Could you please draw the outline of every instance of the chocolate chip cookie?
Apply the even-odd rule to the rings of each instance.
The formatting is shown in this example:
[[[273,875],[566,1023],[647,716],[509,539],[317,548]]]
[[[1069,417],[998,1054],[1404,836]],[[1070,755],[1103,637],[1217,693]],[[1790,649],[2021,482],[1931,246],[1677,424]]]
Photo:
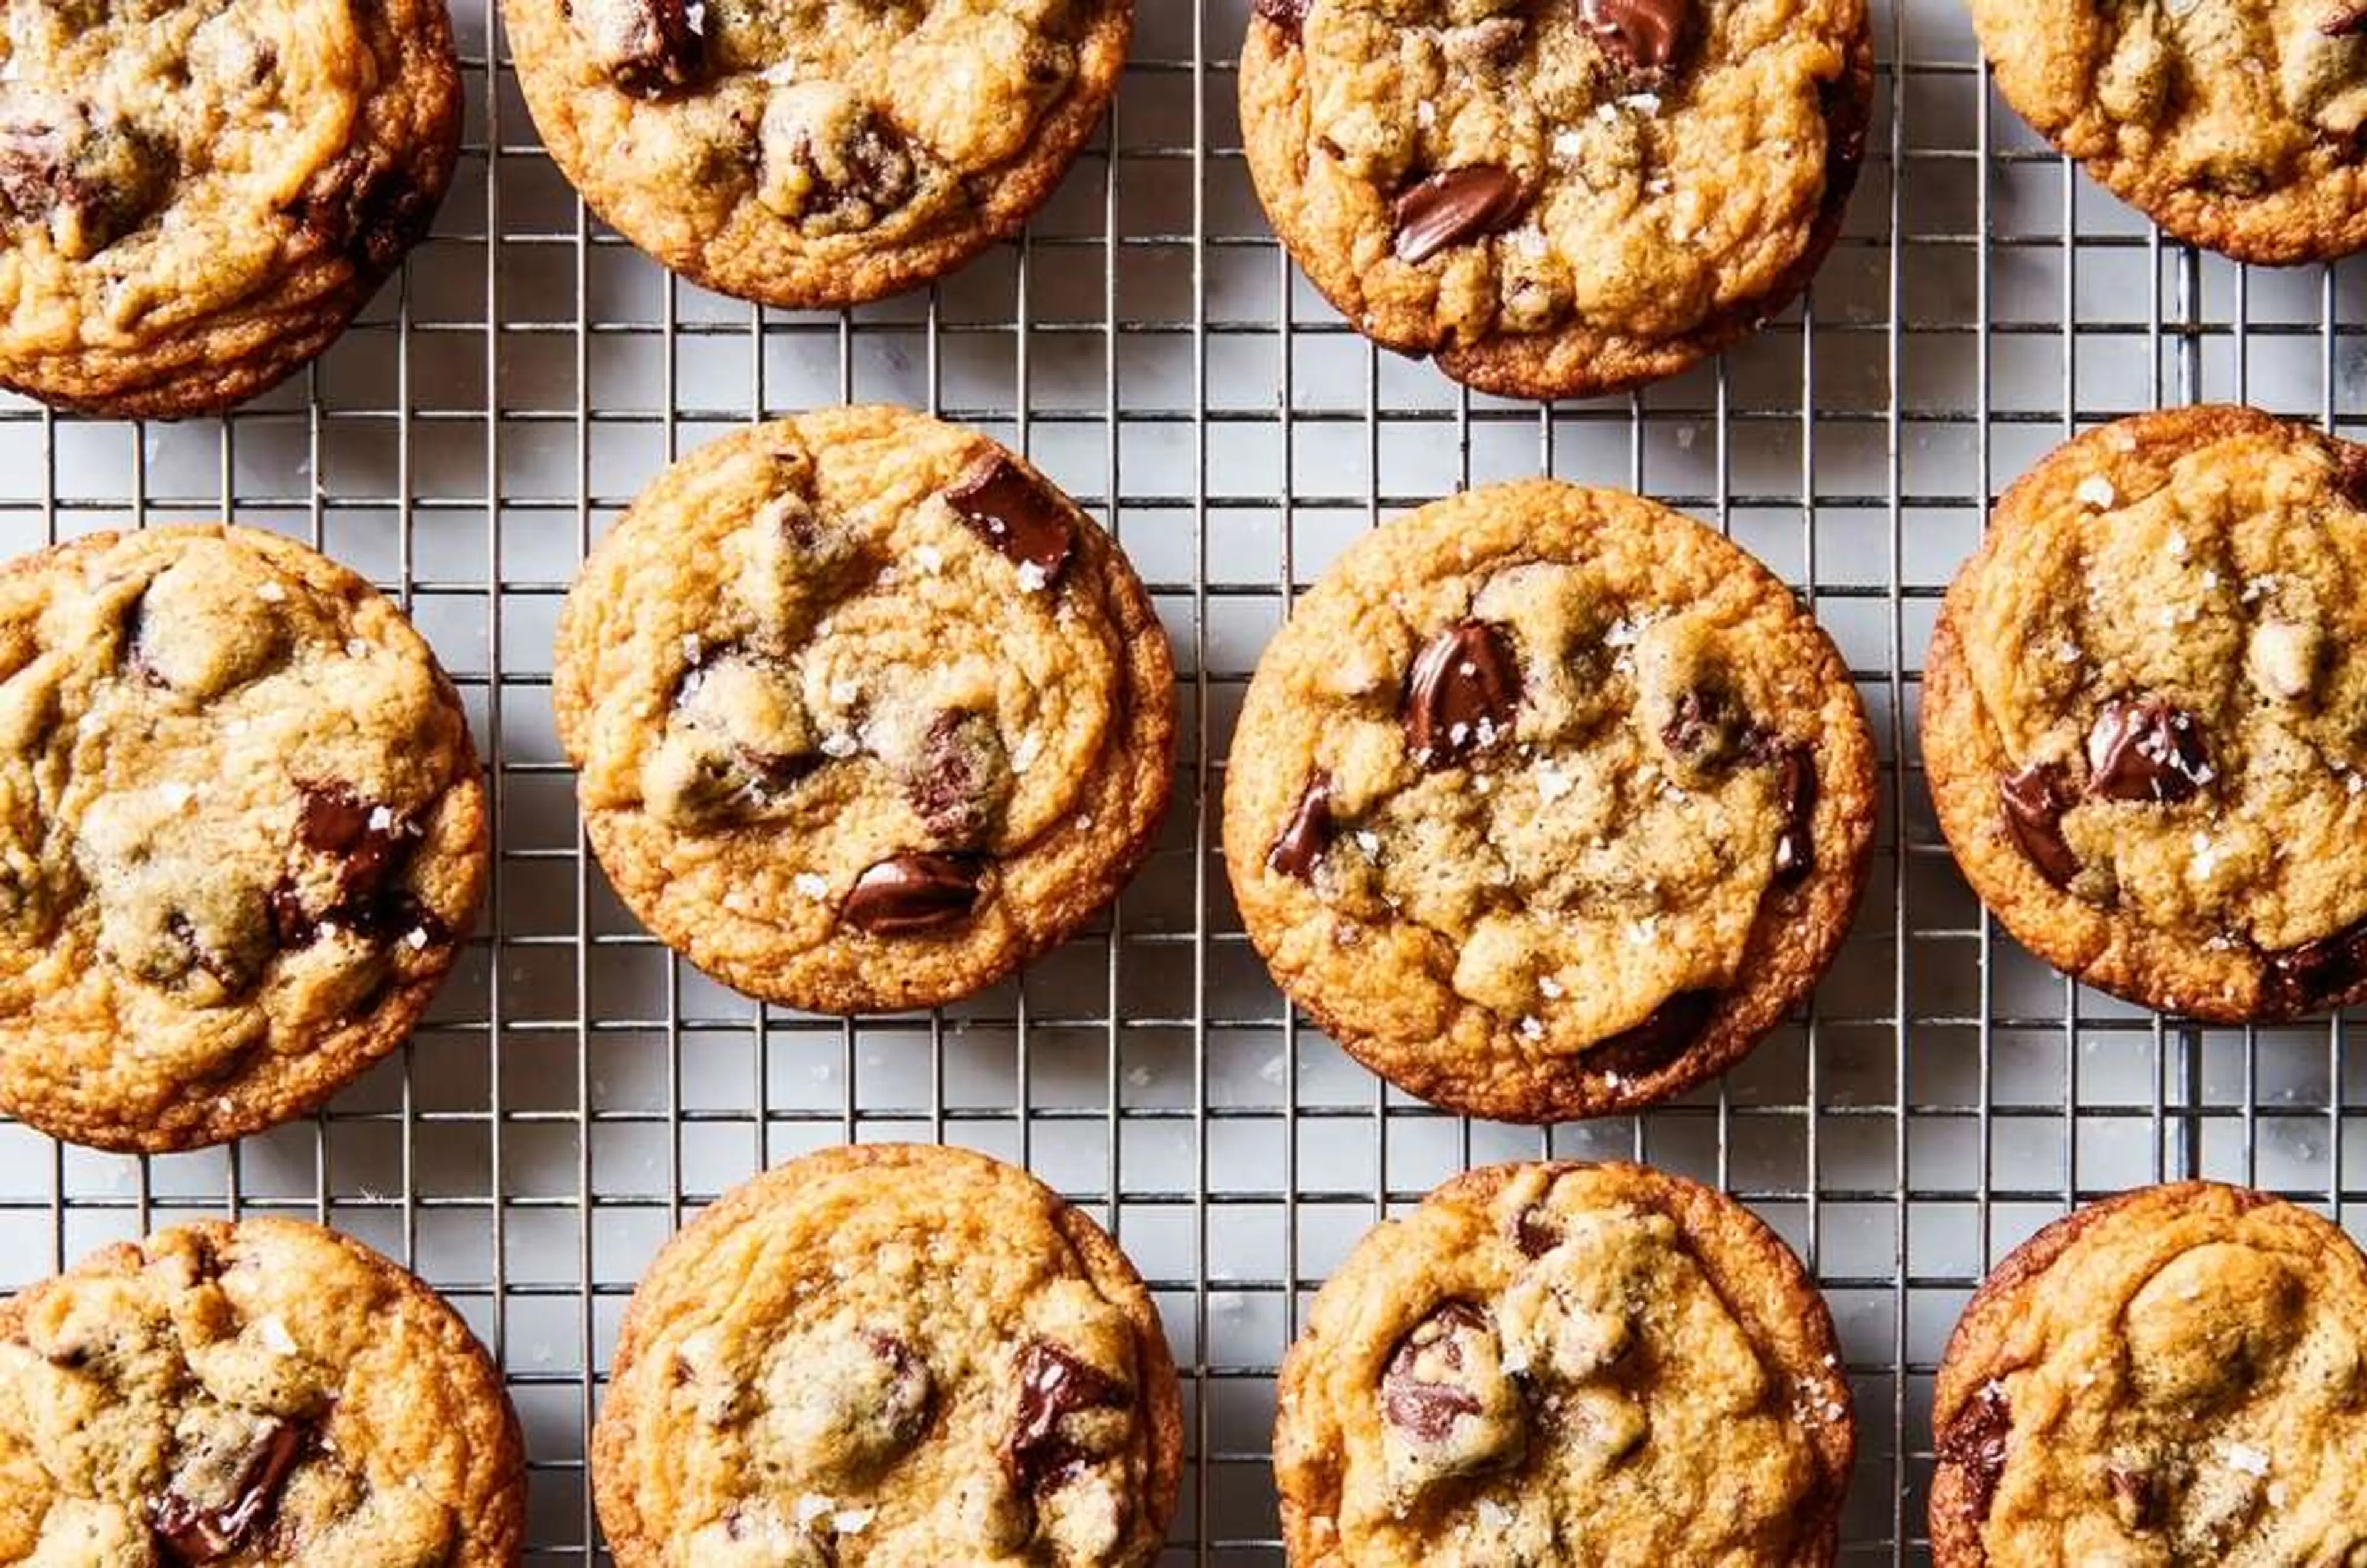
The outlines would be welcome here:
[[[1179,1483],[1182,1435],[1178,1385],[1160,1319],[1137,1273],[1102,1229],[1023,1171],[964,1149],[886,1145],[831,1149],[793,1160],[727,1195],[671,1242],[641,1280],[628,1309],[592,1455],[598,1515],[620,1568],[695,1562],[702,1568],[860,1568],[864,1563],[1023,1562],[1058,1568],[1134,1568],[1157,1557]]]
[[[1172,662],[1162,629],[1138,579],[1112,541],[1034,468],[988,438],[899,408],[832,409],[746,430],[698,450],[655,482],[589,558],[561,615],[554,681],[560,735],[576,766],[591,844],[624,901],[658,936],[730,986],[803,1009],[840,1012],[936,1005],[984,987],[1070,934],[1113,897],[1145,855],[1171,794],[1175,716]]]
[[[2103,185],[2177,237],[2248,262],[2283,265],[2340,257],[2367,243],[2367,4],[2339,0],[1971,0],[1974,21],[2001,93],[2024,118]]]
[[[1874,811],[1874,750],[1846,666],[1780,580],[1716,532],[1637,496],[1542,480],[1479,489],[1421,509],[1355,543],[1306,597],[1257,666],[1232,748],[1223,809],[1226,858],[1247,931],[1286,992],[1353,1055],[1400,1088],[1453,1110],[1511,1121],[1547,1121],[1636,1107],[1677,1093],[1729,1066],[1810,989],[1839,947],[1864,884]]]
[[[1850,1394],[1825,1304],[1785,1245],[1738,1203],[1694,1183],[1633,1164],[1498,1165],[1450,1179],[1410,1214],[1369,1232],[1319,1293],[1282,1369],[1274,1443],[1285,1547],[1294,1568],[1547,1568],[1573,1562],[1818,1568],[1832,1562],[1855,1439]]]
[[[2311,1212],[2258,1192],[2192,1181],[2139,1190],[2079,1211],[2041,1232],[1998,1268],[1967,1307],[1938,1373],[1934,1405],[1938,1461],[1930,1504],[1933,1560],[1938,1568],[2078,1563],[2305,1563],[2353,1568],[2367,1558],[2367,1260],[2338,1227]]]
[[[526,102],[556,163],[601,217],[665,265],[709,288],[781,307],[855,305],[933,280],[1015,231],[1049,195],[1104,113],[1118,82],[1130,37],[1133,0],[503,0]]]
[[[0,1559],[18,1563],[149,1568],[236,1562],[313,1568],[504,1568],[520,1561],[526,1482],[519,1429],[493,1365],[456,1313],[413,1276],[357,1241],[307,1224],[261,1219],[178,1226],[137,1244],[116,1244],[0,1305]]]
[[[2286,1019],[2367,997],[2367,449],[2246,409],[2193,408],[2141,416],[2087,433],[2045,458],[2002,498],[1985,545],[1952,584],[1928,660],[1921,742],[1940,822],[1972,886],[2022,944],[2078,979],[2146,1005],[2219,1021]]]
[[[1753,0],[1256,0],[1240,71],[1244,144],[1257,189],[1281,238],[1315,284],[1353,325],[1386,347],[1435,358],[1453,378],[1492,393],[1545,399],[1616,391],[1673,374],[1748,333],[1798,295],[1834,241],[1863,156],[1874,91],[1871,37],[1863,0],[1806,0],[1782,6]]]
[[[356,575],[300,544],[250,528],[207,526],[96,535],[13,562],[0,576],[0,1107],[55,1135],[111,1149],[172,1150],[221,1141],[273,1124],[317,1105],[402,1041],[447,969],[475,915],[489,863],[484,793],[458,694],[399,609]]]
[[[451,176],[463,118],[459,72],[443,0],[14,0],[0,49],[0,383],[57,405],[122,416],[172,417],[219,411],[269,388],[325,349],[426,230]]]

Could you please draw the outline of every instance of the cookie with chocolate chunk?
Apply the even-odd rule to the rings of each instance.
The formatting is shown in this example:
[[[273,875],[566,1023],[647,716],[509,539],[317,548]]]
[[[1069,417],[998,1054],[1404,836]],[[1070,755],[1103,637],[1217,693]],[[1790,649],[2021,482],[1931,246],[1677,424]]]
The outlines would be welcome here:
[[[2253,264],[2285,265],[2333,259],[2367,246],[2367,5],[2347,0],[1972,0],[1972,17],[2000,93],[2030,124],[2114,194],[2143,211],[2171,236]]]
[[[152,1565],[269,1562],[294,1568],[508,1568],[521,1560],[526,1481],[519,1427],[493,1363],[457,1314],[420,1280],[364,1245],[318,1226],[279,1219],[197,1223],[108,1247],[0,1305],[0,1558],[11,1562]]]
[[[1024,1171],[964,1149],[882,1145],[831,1149],[792,1160],[726,1195],[668,1244],[638,1285],[622,1322],[613,1373],[592,1449],[592,1476],[601,1523],[620,1568],[693,1562],[707,1568],[821,1568],[834,1562],[1023,1562],[1056,1568],[1139,1568],[1157,1558],[1176,1496],[1183,1448],[1179,1388],[1160,1318],[1138,1276],[1106,1233]]]
[[[851,306],[931,281],[1015,231],[1049,196],[1104,114],[1120,77],[1132,26],[1132,0],[502,0],[522,91],[543,140],[562,172],[606,220],[664,265],[708,288],[777,307]]]
[[[464,107],[459,70],[443,0],[322,0],[317,4],[243,4],[227,0],[16,0],[0,49],[0,384],[62,406],[121,416],[172,417],[215,412],[266,390],[328,347],[427,228],[454,171]]]
[[[1468,1114],[1534,1122],[1611,1112],[1666,1099],[1727,1068],[1806,995],[1840,946],[1864,884],[1875,809],[1874,746],[1850,675],[1834,647],[1782,582],[1725,537],[1670,510],[1626,493],[1543,480],[1478,489],[1422,508],[1357,541],[1302,601],[1258,664],[1233,742],[1224,799],[1225,855],[1246,930],[1286,993],[1352,1054],[1406,1091]]]
[[[2367,998],[2367,449],[2250,410],[2203,407],[2143,415],[2089,432],[2045,457],[1999,502],[1987,542],[1951,585],[1927,663],[1921,745],[1940,824],[1971,886],[2019,942],[2064,972],[2130,1000],[2216,1021],[2283,1020]]]
[[[1751,331],[1800,294],[1837,237],[1863,156],[1873,100],[1872,38],[1863,0],[1809,0],[1781,9],[1722,0],[1257,0],[1241,57],[1240,92],[1245,151],[1259,194],[1277,232],[1309,277],[1350,323],[1385,347],[1435,359],[1449,377],[1488,392],[1538,399],[1626,389],[1677,372]]]
[[[1292,1568],[1546,1568],[1569,1562],[1753,1563],[1767,1568],[1824,1568],[1832,1562],[1855,1439],[1851,1397],[1826,1305],[1785,1244],[1738,1203],[1700,1185],[1637,1165],[1555,1162],[1493,1166],[1450,1179],[1410,1213],[1370,1231],[1319,1293],[1281,1371],[1274,1447],[1285,1542]]]
[[[730,434],[662,475],[589,558],[561,615],[553,681],[561,739],[582,773],[579,792],[592,845],[618,894],[652,931],[706,970],[748,993],[809,1010],[843,1012],[936,1005],[986,987],[1073,932],[1114,897],[1147,852],[1171,793],[1175,718],[1172,669],[1164,633],[1140,583],[1113,542],[1034,468],[988,438],[900,408],[826,410]]]
[[[2080,1210],[2040,1232],[1998,1267],[1966,1307],[1938,1372],[1933,1404],[1936,1453],[1929,1517],[1935,1568],[2111,1562],[2358,1564],[2367,1560],[2367,1258],[2338,1226],[2313,1212],[2259,1192],[2203,1181],[2143,1189]]]
[[[250,528],[202,526],[94,535],[15,561],[0,578],[0,1108],[55,1135],[107,1148],[171,1151],[241,1136],[313,1108],[402,1041],[450,966],[476,913],[490,862],[484,791],[459,695],[401,610],[357,575],[297,542]]]

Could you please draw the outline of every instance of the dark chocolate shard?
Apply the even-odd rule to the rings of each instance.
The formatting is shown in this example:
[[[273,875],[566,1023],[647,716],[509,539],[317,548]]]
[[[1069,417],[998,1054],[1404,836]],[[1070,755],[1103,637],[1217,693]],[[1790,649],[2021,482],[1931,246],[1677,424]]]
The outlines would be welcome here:
[[[2342,998],[2367,977],[2367,920],[2362,920],[2326,937],[2266,955],[2270,999],[2279,1013],[2298,1014],[2321,1009]]]
[[[2190,798],[2215,777],[2203,728],[2192,715],[2159,698],[2113,698],[2103,705],[2088,736],[2087,751],[2090,768],[2090,792],[2106,799],[2171,804]]]
[[[1993,1381],[1984,1385],[1963,1407],[1938,1440],[1938,1458],[1942,1464],[1956,1467],[1963,1474],[1972,1517],[1976,1523],[1988,1519],[2005,1466],[2012,1416],[2004,1385]]]
[[[1654,80],[1674,62],[1693,15],[1689,0],[1580,0],[1580,10],[1582,20],[1616,62],[1629,74]]]
[[[1297,806],[1269,852],[1266,863],[1273,872],[1304,882],[1312,882],[1316,868],[1334,840],[1335,827],[1330,809],[1331,780],[1328,772],[1319,769],[1309,774]]]
[[[229,1503],[213,1507],[198,1504],[174,1489],[152,1504],[149,1521],[158,1548],[168,1562],[189,1564],[210,1564],[238,1553],[272,1517],[287,1477],[299,1461],[304,1438],[295,1424],[266,1417],[252,1447],[241,1461]]]
[[[699,83],[706,64],[705,6],[700,0],[570,0],[569,7],[575,27],[595,62],[623,91],[651,99]]]
[[[1381,1404],[1386,1421],[1416,1444],[1433,1448],[1446,1441],[1457,1418],[1480,1414],[1483,1403],[1475,1392],[1455,1382],[1427,1380],[1418,1369],[1425,1358],[1452,1375],[1466,1369],[1467,1340],[1493,1332],[1484,1312],[1468,1303],[1455,1300],[1440,1307],[1410,1332],[1394,1351],[1381,1380]]]
[[[1020,566],[1040,572],[1043,585],[1056,583],[1075,548],[1075,531],[1065,502],[1002,453],[997,450],[980,461],[945,495],[958,515],[995,550]]]
[[[1641,1022],[1587,1049],[1581,1059],[1584,1066],[1595,1074],[1631,1079],[1656,1073],[1681,1056],[1701,1032],[1716,1009],[1719,993],[1705,988],[1675,992]]]
[[[1480,164],[1438,173],[1406,188],[1396,197],[1392,210],[1396,255],[1406,263],[1418,265],[1451,246],[1506,229],[1524,211],[1528,200],[1516,175],[1500,165]]]
[[[2076,802],[2068,769],[2058,762],[2033,762],[2015,773],[1999,776],[1999,786],[2003,818],[2009,832],[2026,857],[2046,880],[2057,887],[2067,886],[2078,874],[2079,862],[2062,832],[2062,817]]]
[[[874,1330],[864,1335],[864,1341],[889,1370],[889,1375],[880,1416],[880,1428],[891,1448],[900,1452],[916,1440],[927,1425],[934,1392],[934,1380],[928,1364],[901,1337]]]
[[[1295,42],[1301,37],[1304,20],[1313,0],[1253,0],[1252,8],[1254,15],[1273,24],[1283,31]]]
[[[1777,886],[1792,886],[1806,879],[1815,869],[1813,823],[1818,783],[1811,748],[1801,742],[1772,742],[1769,752],[1775,773],[1776,801],[1782,819],[1773,851],[1773,875]]]
[[[1116,1380],[1053,1342],[1036,1338],[1022,1348],[1017,1358],[1018,1397],[1014,1426],[1002,1450],[1005,1468],[1024,1488],[1037,1492],[1057,1488],[1103,1456],[1081,1445],[1064,1422],[1070,1414],[1093,1409],[1124,1409],[1130,1402],[1130,1393]]]
[[[1417,764],[1430,770],[1454,765],[1510,739],[1523,688],[1519,667],[1509,640],[1501,627],[1468,620],[1438,636],[1417,656],[1408,678],[1402,715],[1409,750]]]
[[[960,923],[973,912],[980,895],[982,863],[975,856],[912,852],[875,863],[857,878],[840,912],[847,922],[870,934],[885,936],[933,933]]]
[[[329,898],[318,908],[308,902],[300,880],[292,867],[266,894],[266,909],[276,942],[285,950],[301,949],[318,939],[323,928],[334,926],[367,939],[411,938],[416,945],[447,943],[452,934],[444,920],[408,890],[394,886],[395,873],[425,834],[421,826],[383,803],[368,800],[345,782],[303,786],[296,827],[298,851],[332,857],[335,880]]]

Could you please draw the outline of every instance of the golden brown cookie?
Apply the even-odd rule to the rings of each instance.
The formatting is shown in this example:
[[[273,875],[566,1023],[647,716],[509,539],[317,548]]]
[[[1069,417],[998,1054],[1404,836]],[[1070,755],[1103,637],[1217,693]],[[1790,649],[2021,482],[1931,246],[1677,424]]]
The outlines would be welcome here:
[[[1832,1562],[1855,1440],[1851,1398],[1824,1302],[1784,1242],[1738,1203],[1700,1185],[1637,1165],[1562,1163],[1493,1166],[1448,1180],[1410,1214],[1371,1231],[1321,1291],[1282,1369],[1274,1445],[1285,1543],[1293,1568],[1551,1568],[1576,1562],[1734,1568],[1814,1568]]]
[[[2001,94],[2022,117],[2105,186],[2146,213],[2171,236],[2255,264],[2287,265],[2342,256],[2367,245],[2367,6],[2339,0],[1971,0],[1975,24]]]
[[[2367,1257],[2327,1219],[2261,1193],[2201,1181],[2141,1190],[2078,1211],[2042,1231],[1997,1269],[1966,1308],[1939,1371],[1933,1405],[1938,1453],[1930,1517],[1935,1568],[2035,1568],[2061,1563],[2308,1564],[2356,1568],[2367,1557]]]
[[[17,1563],[152,1568],[228,1562],[314,1568],[504,1568],[520,1562],[526,1480],[518,1426],[493,1365],[456,1313],[415,1277],[357,1241],[307,1224],[260,1218],[238,1223],[201,1222],[107,1248],[0,1305],[0,1559]]]
[[[1019,227],[1048,197],[1104,112],[1122,72],[1132,25],[1132,0],[503,0],[522,92],[557,164],[606,220],[668,267],[711,289],[787,308],[852,305],[917,286],[957,267]]]
[[[1070,935],[1112,898],[1147,852],[1172,791],[1174,697],[1166,637],[1138,581],[1113,542],[1032,467],[984,436],[899,408],[832,409],[746,430],[702,448],[659,479],[589,558],[561,615],[554,682],[561,738],[575,764],[592,845],[619,894],[651,930],[703,968],[748,993],[810,1010],[841,1012],[936,1005],[986,987]]]
[[[241,1136],[313,1108],[402,1041],[450,965],[477,910],[490,861],[484,789],[458,694],[401,610],[357,575],[295,541],[255,529],[200,526],[95,535],[17,560],[0,572],[0,1107],[55,1135],[111,1149],[176,1150]]]
[[[867,1563],[1028,1563],[1051,1568],[1139,1568],[1158,1556],[1179,1482],[1183,1438],[1178,1384],[1159,1316],[1138,1274],[1101,1228],[1022,1170],[964,1149],[888,1145],[831,1149],[796,1159],[729,1193],[670,1243],[640,1281],[628,1310],[592,1456],[599,1517],[620,1568],[861,1568]]]
[[[2367,996],[2367,449],[2248,410],[2202,407],[2140,416],[2087,433],[2044,459],[1999,502],[1987,542],[1952,584],[1927,662],[1922,750],[1941,826],[1973,887],[2019,942],[2068,975],[2145,1005],[2223,1021],[2290,1018]]]
[[[1752,330],[1799,294],[1836,238],[1863,151],[1873,96],[1872,39],[1863,0],[1257,0],[1240,65],[1244,144],[1258,191],[1279,235],[1322,293],[1359,330],[1387,348],[1435,357],[1449,377],[1489,392],[1539,399],[1624,390],[1677,372]]]
[[[1865,879],[1875,808],[1874,748],[1847,667],[1784,584],[1729,541],[1677,513],[1625,493],[1542,480],[1478,489],[1427,506],[1357,541],[1306,596],[1258,664],[1227,765],[1224,835],[1228,866],[1247,931],[1285,990],[1356,1057],[1409,1092],[1468,1114],[1526,1122],[1603,1113],[1663,1100],[1727,1067],[1806,994],[1840,947]]]
[[[0,383],[53,404],[121,416],[168,417],[215,412],[263,391],[308,362],[335,338],[428,227],[451,176],[462,126],[462,91],[445,6],[433,0],[14,0],[0,49]]]

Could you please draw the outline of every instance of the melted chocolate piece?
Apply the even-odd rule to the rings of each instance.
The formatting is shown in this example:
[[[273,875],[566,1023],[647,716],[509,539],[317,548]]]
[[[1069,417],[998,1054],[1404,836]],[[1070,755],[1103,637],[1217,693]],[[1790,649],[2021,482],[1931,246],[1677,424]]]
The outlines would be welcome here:
[[[1690,0],[1580,0],[1580,17],[1610,56],[1630,74],[1654,80],[1673,62],[1691,18]]]
[[[2356,35],[2367,27],[2367,0],[2342,0],[2323,16],[2317,24],[2318,31],[2326,37],[2339,38]]]
[[[170,147],[159,139],[84,105],[46,103],[0,104],[0,214],[17,221],[48,224],[56,247],[71,259],[86,260],[140,227],[161,203],[172,177],[175,160]]]
[[[295,1425],[274,1418],[267,1422],[259,1438],[242,1461],[232,1504],[210,1508],[196,1504],[176,1491],[169,1491],[151,1506],[150,1522],[158,1550],[170,1562],[209,1564],[238,1553],[276,1509],[281,1487],[297,1462],[303,1445],[302,1435]]]
[[[1294,42],[1301,36],[1305,18],[1313,0],[1253,0],[1252,12],[1285,31]]]
[[[1429,770],[1453,765],[1510,739],[1522,692],[1521,675],[1509,641],[1501,628],[1470,620],[1437,636],[1416,658],[1409,676],[1401,714],[1410,750],[1417,764]]]
[[[1641,1022],[1586,1050],[1581,1059],[1586,1067],[1599,1074],[1614,1074],[1631,1079],[1657,1072],[1682,1055],[1704,1027],[1716,1008],[1719,993],[1699,988],[1674,993]]]
[[[1516,176],[1501,165],[1480,164],[1436,174],[1403,190],[1395,199],[1392,211],[1397,257],[1409,264],[1420,264],[1449,247],[1470,239],[1497,232],[1510,226],[1525,209],[1528,201]]]
[[[1048,1340],[1036,1339],[1021,1348],[1016,1362],[1019,1393],[1014,1427],[1002,1451],[1006,1469],[1022,1486],[1037,1492],[1058,1487],[1101,1456],[1087,1450],[1062,1430],[1062,1419],[1072,1413],[1094,1409],[1125,1409],[1129,1403],[1129,1393],[1116,1380]]]
[[[2169,803],[2189,799],[2214,776],[2203,732],[2193,716],[2158,698],[2114,698],[2104,704],[2087,738],[2087,750],[2091,771],[2090,792],[2112,800]]]
[[[2006,1462],[2008,1439],[2012,1418],[2008,1398],[2001,1382],[1986,1383],[1964,1406],[1937,1444],[1940,1462],[1957,1467],[1964,1472],[1973,1518],[1976,1522],[1988,1519]]]
[[[1454,1384],[1423,1381],[1416,1368],[1426,1356],[1458,1372],[1465,1367],[1465,1339],[1489,1332],[1489,1324],[1480,1309],[1466,1302],[1446,1303],[1408,1334],[1393,1353],[1381,1379],[1381,1402],[1386,1421],[1418,1444],[1434,1447],[1446,1440],[1457,1417],[1480,1414],[1481,1403],[1476,1393]]]
[[[2016,773],[1999,776],[1999,786],[2003,817],[2008,830],[2024,854],[2046,880],[2057,887],[2067,886],[2078,874],[2080,863],[2062,833],[2061,818],[2075,802],[2067,768],[2056,762],[2033,762]]]
[[[305,786],[297,822],[297,842],[304,850],[336,858],[336,882],[334,897],[325,908],[310,908],[294,874],[284,874],[266,896],[267,911],[276,941],[284,949],[300,949],[316,941],[323,927],[337,926],[371,941],[423,931],[431,943],[448,942],[451,933],[444,921],[413,894],[389,886],[402,860],[425,834],[417,824],[397,817],[390,807],[363,798],[347,784]]]
[[[703,74],[706,54],[703,21],[705,8],[699,0],[571,0],[570,10],[579,33],[590,47],[595,58],[620,89],[650,99],[697,84]]]
[[[904,795],[931,834],[943,844],[964,847],[982,841],[989,835],[1009,791],[1009,774],[1001,756],[1001,740],[992,717],[980,712],[947,709],[934,716],[902,783]]]
[[[1056,581],[1073,553],[1076,536],[1070,517],[1059,500],[1002,452],[985,457],[945,495],[957,513],[990,547],[1015,563],[1038,569],[1047,586]]]
[[[927,1426],[934,1389],[933,1378],[927,1363],[900,1337],[882,1332],[866,1332],[862,1338],[889,1369],[890,1380],[881,1415],[881,1426],[898,1450],[909,1447]]]
[[[1564,1238],[1557,1222],[1543,1205],[1532,1205],[1515,1216],[1511,1228],[1512,1239],[1524,1257],[1534,1259],[1541,1258],[1559,1245]]]
[[[1749,734],[1743,717],[1727,694],[1711,687],[1695,686],[1680,694],[1659,733],[1663,744],[1670,752],[1704,768],[1716,768],[1732,760]]]
[[[979,857],[912,852],[874,864],[857,878],[841,910],[845,921],[872,935],[889,936],[934,932],[959,923],[972,913],[980,896],[982,863]]]
[[[407,170],[356,152],[338,160],[313,182],[311,191],[285,209],[312,243],[325,251],[345,255],[369,274],[389,272],[431,227],[436,203]]]
[[[2323,938],[2267,955],[2269,989],[2278,1010],[2296,1014],[2321,1009],[2343,996],[2367,977],[2367,919]]]
[[[1309,774],[1295,809],[1270,850],[1266,863],[1273,872],[1310,884],[1318,865],[1333,840],[1336,828],[1330,812],[1331,780],[1328,773],[1319,769]]]
[[[1777,742],[1772,746],[1771,760],[1776,771],[1776,796],[1784,818],[1773,850],[1774,881],[1779,886],[1795,886],[1814,870],[1813,820],[1817,792],[1817,777],[1809,747],[1803,743]]]

